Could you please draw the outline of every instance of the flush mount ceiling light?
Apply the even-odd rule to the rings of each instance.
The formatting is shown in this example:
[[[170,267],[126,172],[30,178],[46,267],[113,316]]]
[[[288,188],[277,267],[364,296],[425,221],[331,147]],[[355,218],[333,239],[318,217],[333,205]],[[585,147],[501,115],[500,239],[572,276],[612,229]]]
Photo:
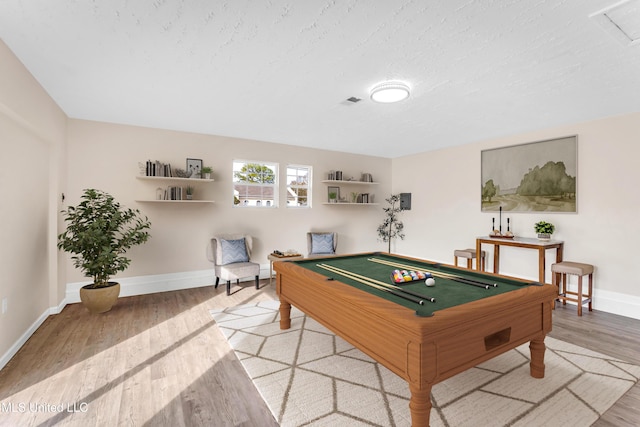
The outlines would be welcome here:
[[[410,93],[409,87],[403,83],[395,82],[386,82],[376,85],[372,90],[371,88],[370,96],[373,101],[381,103],[392,103],[401,101],[409,97]]]

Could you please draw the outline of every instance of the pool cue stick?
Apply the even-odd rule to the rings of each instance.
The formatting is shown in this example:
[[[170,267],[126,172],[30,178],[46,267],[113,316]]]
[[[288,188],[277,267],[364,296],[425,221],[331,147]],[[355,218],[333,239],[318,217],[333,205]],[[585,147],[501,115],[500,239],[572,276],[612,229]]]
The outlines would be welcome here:
[[[378,259],[369,258],[369,260],[375,262],[391,266],[398,268],[409,269],[414,269],[426,271],[430,273],[437,277],[450,279],[461,283],[469,285],[483,288],[488,290],[491,287],[495,287],[499,286],[495,283],[492,286],[486,283],[448,273],[442,272],[419,266],[408,265],[408,264],[395,263]]]
[[[495,282],[492,286],[486,283],[478,281],[471,279],[464,278],[459,276],[448,273],[441,272],[420,266],[414,266],[406,264],[396,263],[379,259],[370,258],[367,260],[374,262],[391,266],[398,268],[427,271],[437,277],[443,278],[447,278],[461,283],[469,285],[483,288],[488,290],[491,287],[496,287],[498,286]]]
[[[427,296],[408,290],[396,285],[384,282],[362,275],[346,270],[333,266],[325,264],[318,265],[320,266],[325,266],[329,269],[333,269],[337,273],[354,276],[367,281],[372,282],[385,287],[405,293],[426,300],[430,302],[435,302],[435,298]]]
[[[354,273],[344,273],[334,269],[337,268],[324,264],[316,264],[320,267],[353,280],[382,291],[387,292],[399,297],[418,304],[420,305],[424,305],[424,300],[426,299],[431,302],[435,302],[435,298],[421,297],[423,296],[416,297],[401,290],[396,290],[391,287],[387,287],[387,283],[376,281],[369,281],[374,279],[365,280],[356,276],[351,275]]]
[[[318,264],[316,265],[320,267],[353,280],[374,288],[394,295],[409,301],[416,303],[420,305],[424,305],[424,301],[407,294],[402,293],[368,281],[352,276],[335,271],[327,265]]]
[[[369,260],[375,262],[395,267],[397,268],[422,270],[431,273],[437,277],[450,279],[461,283],[486,289],[488,289],[491,287],[496,287],[498,286],[495,282],[492,286],[484,282],[474,280],[448,273],[438,271],[420,266],[415,266],[406,264],[396,263],[391,262],[377,259],[370,258]]]

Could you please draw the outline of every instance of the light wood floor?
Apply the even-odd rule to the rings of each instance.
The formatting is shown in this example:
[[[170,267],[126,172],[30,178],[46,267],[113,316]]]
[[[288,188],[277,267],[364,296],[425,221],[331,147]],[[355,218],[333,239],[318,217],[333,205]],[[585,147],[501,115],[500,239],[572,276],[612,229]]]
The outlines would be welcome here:
[[[215,290],[211,287],[122,298],[110,312],[100,315],[91,315],[79,304],[68,305],[60,315],[51,315],[0,373],[0,425],[5,426],[255,426],[277,426],[276,422],[213,321],[207,310],[276,298],[275,286],[262,283],[263,288],[258,291],[250,285],[233,288],[234,294],[226,297],[224,285]],[[595,311],[578,318],[572,305],[555,309],[552,336],[600,352],[640,365],[640,321]],[[597,422],[596,426],[638,426],[640,422],[640,385],[636,385]]]

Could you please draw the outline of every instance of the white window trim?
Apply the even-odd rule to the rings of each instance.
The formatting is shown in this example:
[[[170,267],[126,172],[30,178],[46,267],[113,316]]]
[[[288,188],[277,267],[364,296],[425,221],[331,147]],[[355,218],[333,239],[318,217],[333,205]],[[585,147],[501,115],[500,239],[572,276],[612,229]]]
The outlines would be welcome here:
[[[313,167],[309,165],[293,164],[287,164],[285,169],[286,189],[287,195],[289,194],[291,188],[307,188],[307,206],[291,205],[291,206],[287,203],[287,199],[285,197],[285,207],[293,209],[310,209],[312,206],[312,193],[313,171]],[[291,185],[290,186],[288,176],[289,178],[288,171],[289,168],[303,169],[301,168],[307,169],[308,173],[308,185]]]
[[[233,208],[252,209],[268,209],[277,208],[279,204],[279,163],[276,162],[240,159],[234,159],[232,162],[232,171],[231,175],[232,187],[232,193],[234,198],[236,197],[235,186],[236,184],[240,184],[250,186],[269,187],[269,186],[273,187],[273,202],[270,206],[267,203],[258,205],[246,205],[242,203],[236,204],[232,198],[232,204]],[[235,180],[235,171],[234,167],[236,163],[249,164],[257,164],[270,167],[270,168],[274,169],[274,184],[262,183],[242,183]]]

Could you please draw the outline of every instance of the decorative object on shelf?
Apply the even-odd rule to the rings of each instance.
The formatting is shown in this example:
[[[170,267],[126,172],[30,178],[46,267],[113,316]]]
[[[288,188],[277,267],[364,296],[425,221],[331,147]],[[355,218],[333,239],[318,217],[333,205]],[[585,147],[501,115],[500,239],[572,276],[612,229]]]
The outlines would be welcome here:
[[[356,203],[358,199],[359,193],[355,192],[351,192],[351,203]]]
[[[500,228],[496,229],[495,222],[495,216],[492,220],[492,231],[488,234],[492,237],[499,238],[507,238],[512,239],[516,236],[511,232],[510,227],[510,218],[507,218],[507,230],[504,234],[502,231],[502,205],[499,208],[499,227]]]
[[[156,200],[163,200],[165,192],[163,188],[158,187],[156,190]]]
[[[201,178],[206,179],[211,179],[211,174],[213,171],[211,167],[207,166],[203,166],[201,170]]]
[[[335,180],[343,180],[343,172],[341,171],[335,171]]]
[[[328,199],[330,203],[337,203],[338,200],[340,196],[340,189],[339,187],[329,186],[328,189]]]
[[[403,240],[405,236],[403,230],[404,227],[403,222],[398,219],[398,214],[404,210],[399,206],[400,198],[400,194],[395,194],[384,200],[392,206],[383,208],[385,215],[384,222],[377,228],[378,238],[384,242],[388,242],[388,252],[391,253],[391,241],[396,238]]]
[[[186,170],[178,168],[174,168],[173,171],[173,176],[180,178],[188,178],[189,176],[189,175]]]
[[[185,190],[186,194],[186,198],[187,200],[191,200],[193,199],[194,187],[190,186],[187,186]]]
[[[369,173],[362,173],[361,177],[361,181],[364,182],[373,182],[373,179],[371,174]]]
[[[202,159],[198,159],[186,158],[186,170],[189,178],[200,178],[202,169],[203,167],[203,163]]]
[[[123,271],[129,266],[131,260],[125,256],[127,250],[136,245],[146,242],[149,238],[150,221],[137,210],[122,207],[111,195],[99,190],[87,189],[81,197],[82,201],[76,206],[71,206],[62,212],[67,226],[66,230],[58,236],[58,248],[73,255],[74,266],[82,271],[86,277],[93,277],[93,283],[83,286],[80,291],[80,299],[91,313],[101,313],[110,310],[117,300],[120,289],[119,283],[109,281],[110,277],[118,272]]]
[[[540,221],[534,224],[534,228],[539,240],[550,240],[552,235],[555,230],[555,226],[552,224],[544,221]]]

